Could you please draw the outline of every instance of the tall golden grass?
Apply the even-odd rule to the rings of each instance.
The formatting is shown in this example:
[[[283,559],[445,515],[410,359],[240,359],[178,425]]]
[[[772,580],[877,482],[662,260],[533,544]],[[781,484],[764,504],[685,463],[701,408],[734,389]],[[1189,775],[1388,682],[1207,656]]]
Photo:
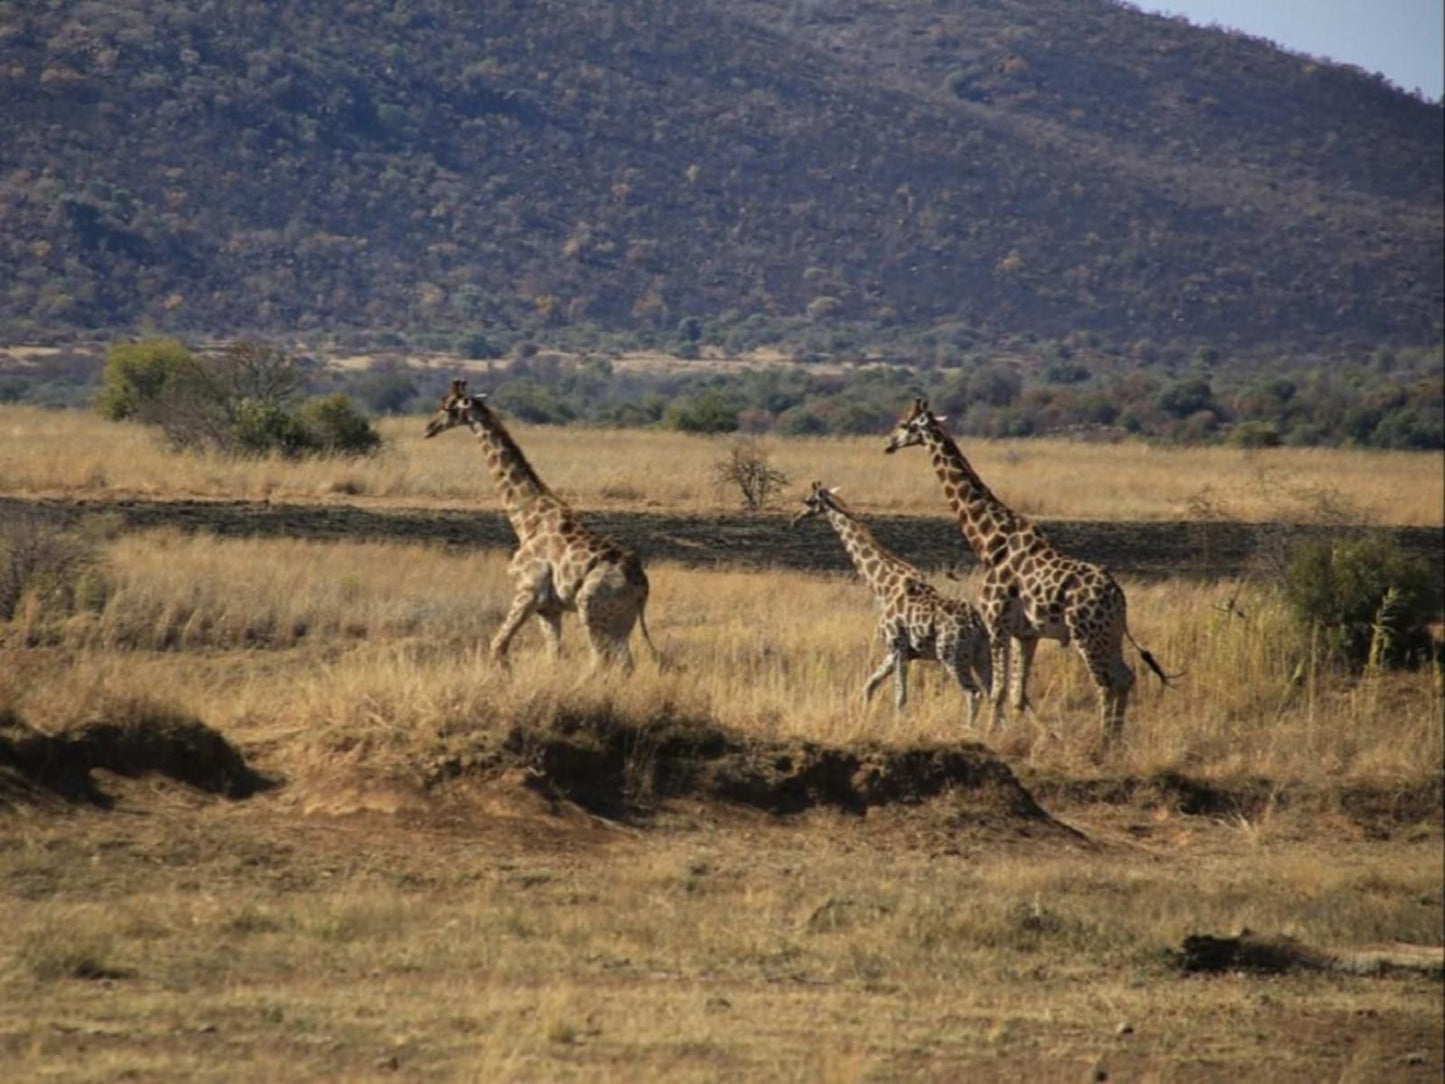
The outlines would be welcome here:
[[[654,565],[648,624],[677,669],[661,670],[645,661],[633,676],[587,674],[587,653],[571,619],[564,626],[564,660],[550,660],[535,629],[518,637],[509,671],[484,654],[511,593],[502,553],[459,554],[416,545],[220,539],[161,532],[117,539],[107,545],[108,592],[91,611],[53,623],[37,610],[24,610],[10,640],[49,645],[13,668],[9,695],[27,719],[46,726],[66,727],[111,697],[158,697],[241,740],[261,742],[321,771],[345,760],[389,771],[439,749],[460,729],[549,721],[562,712],[604,712],[641,721],[665,713],[721,723],[747,734],[838,743],[953,741],[967,736],[965,702],[935,666],[914,665],[910,706],[900,714],[885,695],[862,704],[862,679],[879,658],[870,593],[850,575],[704,570]],[[987,739],[1014,763],[1057,773],[1147,773],[1170,767],[1217,778],[1256,775],[1282,780],[1421,779],[1442,761],[1442,679],[1438,668],[1351,679],[1327,669],[1293,630],[1280,600],[1264,587],[1180,582],[1126,583],[1133,633],[1171,669],[1188,673],[1166,690],[1134,659],[1139,678],[1121,750],[1100,753],[1095,692],[1073,650],[1041,647],[1031,687],[1037,710]]]
[[[1250,521],[1308,521],[1325,517],[1385,525],[1445,525],[1445,461],[1437,454],[1328,449],[1165,448],[1134,442],[1110,445],[1053,440],[965,441],[961,445],[996,493],[1018,511],[1039,518],[1118,520],[1236,519]],[[241,460],[167,450],[152,429],[110,422],[80,411],[60,412],[0,405],[0,494],[102,497],[211,497],[372,503],[498,505],[495,489],[469,436],[456,433],[425,443],[418,418],[386,419],[379,424],[388,441],[382,454],[368,460]],[[546,483],[578,507],[713,513],[737,508],[738,495],[715,486],[713,465],[726,456],[734,439],[655,431],[513,426],[513,432]],[[765,440],[772,465],[789,476],[796,491],[815,479],[840,486],[860,512],[947,515],[937,482],[921,452],[885,457],[878,437]]]

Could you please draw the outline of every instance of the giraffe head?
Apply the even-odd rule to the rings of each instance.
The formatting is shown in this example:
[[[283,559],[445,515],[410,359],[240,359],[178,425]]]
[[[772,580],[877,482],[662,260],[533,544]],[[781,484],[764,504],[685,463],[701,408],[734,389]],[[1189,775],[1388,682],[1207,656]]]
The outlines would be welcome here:
[[[838,488],[825,488],[821,482],[815,481],[808,495],[803,498],[803,508],[790,520],[790,527],[794,527],[799,523],[809,518],[825,514],[829,510],[836,510],[846,515],[847,511],[837,496]]]
[[[925,444],[930,433],[941,429],[940,424],[947,416],[935,415],[931,412],[925,399],[915,398],[914,402],[900,417],[886,444],[884,452],[890,454],[904,447]]]
[[[468,423],[474,411],[480,411],[486,395],[468,395],[466,388],[466,381],[462,379],[452,379],[449,393],[441,399],[438,409],[427,425],[424,434],[424,438],[431,438],[455,426]]]

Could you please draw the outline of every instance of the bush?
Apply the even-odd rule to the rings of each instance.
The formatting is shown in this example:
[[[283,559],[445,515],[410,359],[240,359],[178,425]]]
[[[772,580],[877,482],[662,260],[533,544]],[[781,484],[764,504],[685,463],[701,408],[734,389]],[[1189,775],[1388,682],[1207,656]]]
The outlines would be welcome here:
[[[39,614],[69,614],[79,609],[103,606],[105,591],[98,549],[92,541],[46,517],[24,513],[6,520],[0,527],[0,621],[11,621],[30,602]]]
[[[332,455],[369,455],[380,447],[381,437],[366,418],[355,409],[349,397],[340,393],[308,400],[301,408],[297,420],[308,436],[310,448]]]
[[[102,377],[102,385],[96,400],[96,408],[103,417],[117,421],[140,417],[145,409],[161,400],[168,388],[173,387],[180,376],[194,366],[192,355],[179,341],[172,339],[147,339],[141,341],[115,344],[108,350]]]
[[[1355,537],[1338,536],[1297,542],[1289,552],[1283,589],[1297,625],[1305,634],[1320,634],[1328,654],[1353,669],[1374,666],[1398,666],[1422,661],[1431,650],[1427,626],[1439,612],[1441,591],[1438,570],[1425,558],[1407,552],[1390,535],[1374,534]]]
[[[686,432],[703,433],[719,433],[736,431],[739,423],[739,409],[730,399],[717,390],[709,389],[696,397],[668,410],[665,420],[669,427]]]
[[[227,450],[234,454],[259,456],[275,451],[289,457],[297,457],[315,449],[309,432],[298,420],[278,404],[254,397],[246,397],[234,404]]]
[[[745,439],[734,444],[727,458],[719,461],[713,465],[714,479],[720,488],[737,490],[743,507],[750,512],[762,510],[790,481],[784,473],[771,467],[767,450],[762,443],[754,439]]]
[[[105,382],[97,407],[111,418],[133,417],[160,426],[173,448],[211,448],[229,455],[251,456],[275,453],[291,458],[314,454],[367,455],[378,448],[382,439],[344,394],[310,400],[297,409],[292,405],[304,381],[303,364],[273,344],[243,341],[230,344],[218,352],[193,356],[174,340],[153,340],[113,347],[106,367]]]

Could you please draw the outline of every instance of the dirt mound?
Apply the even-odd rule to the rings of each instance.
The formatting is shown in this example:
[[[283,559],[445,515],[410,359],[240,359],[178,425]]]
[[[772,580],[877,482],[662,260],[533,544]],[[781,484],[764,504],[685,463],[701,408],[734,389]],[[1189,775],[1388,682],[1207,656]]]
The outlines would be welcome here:
[[[946,798],[950,813],[977,822],[1056,824],[1002,761],[980,745],[972,743],[893,748],[869,744],[840,748],[804,741],[781,741],[746,738],[710,724],[688,720],[627,722],[605,717],[562,718],[549,728],[513,727],[489,751],[453,751],[433,764],[430,782],[436,786],[454,778],[521,776],[532,789],[608,817],[626,820],[646,818],[671,798],[690,798],[727,803],[783,816],[821,808],[861,815],[876,807],[918,805]]]
[[[221,735],[203,723],[162,708],[128,703],[63,733],[53,735],[36,730],[12,714],[0,719],[0,806],[57,798],[108,807],[113,801],[91,774],[98,768],[129,778],[155,773],[210,793],[234,799],[245,799],[273,784],[250,768],[240,753]]]

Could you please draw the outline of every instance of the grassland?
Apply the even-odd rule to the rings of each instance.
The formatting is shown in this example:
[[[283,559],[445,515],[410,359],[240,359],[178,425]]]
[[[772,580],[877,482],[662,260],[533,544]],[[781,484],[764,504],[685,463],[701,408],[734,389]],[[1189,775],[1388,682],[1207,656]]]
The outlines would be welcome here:
[[[1020,512],[1044,519],[1150,520],[1229,519],[1258,522],[1331,520],[1396,526],[1445,525],[1445,464],[1437,454],[1324,449],[1165,448],[1142,443],[1100,444],[1040,440],[967,442],[965,451],[996,492]],[[0,405],[0,494],[33,496],[212,497],[497,508],[493,487],[472,444],[462,437],[423,443],[417,418],[384,420],[387,451],[366,461],[231,460],[205,455],[174,456],[144,427],[111,423],[83,413]],[[640,430],[595,430],[515,425],[512,429],[541,475],[566,499],[584,508],[711,512],[736,508],[737,496],[714,485],[712,466],[727,455],[732,439]],[[936,480],[921,453],[885,458],[880,438],[776,440],[765,443],[772,462],[799,490],[814,479],[840,486],[860,512],[937,515],[943,507]]]
[[[1167,690],[1143,674],[1121,746],[1100,748],[1092,689],[1072,652],[1041,648],[1032,687],[1038,712],[986,740],[1056,819],[1027,819],[965,792],[844,812],[825,804],[785,817],[699,791],[661,792],[644,741],[629,750],[620,808],[598,806],[533,760],[500,757],[509,735],[711,727],[789,759],[816,745],[900,754],[973,741],[957,690],[920,664],[907,713],[858,695],[876,647],[868,595],[849,575],[651,566],[650,628],[673,666],[593,678],[570,620],[559,662],[526,630],[506,671],[481,650],[508,603],[504,555],[403,544],[118,533],[95,524],[99,562],[64,613],[32,594],[0,641],[0,1078],[65,1080],[1017,1080],[1438,1080],[1445,1062],[1441,981],[1419,976],[1183,975],[1174,955],[1184,935],[1249,927],[1326,945],[1445,944],[1440,791],[1445,690],[1439,668],[1349,677],[1323,666],[1265,583],[1126,581],[1134,635],[1184,678]],[[468,440],[418,443],[408,421],[384,457],[367,465],[234,463],[164,456],[140,430],[8,407],[0,413],[0,477],[7,493],[200,495],[427,503],[493,501]],[[222,736],[272,786],[235,800],[133,764],[95,762],[92,802],[6,785],[6,751],[35,736],[78,741],[104,723],[152,743],[176,719]],[[705,478],[723,443],[664,435],[520,431],[544,476],[575,479],[583,505],[717,509]],[[1387,484],[1418,497],[1439,461],[1338,454],[1331,471],[1309,474],[1310,457],[1252,460],[1221,452],[1190,483],[1226,505],[1262,478],[1285,479],[1305,519],[1331,504],[1379,510]],[[777,443],[774,461],[801,481],[820,457],[865,505],[903,511],[913,499],[869,470],[918,477],[917,511],[936,515],[934,483],[923,463],[884,459],[876,441]],[[1047,481],[1047,449],[1026,445],[1015,468]],[[1438,525],[1438,487],[1410,513]],[[1008,481],[1008,446],[984,446]],[[1154,450],[1103,449],[1147,463]]]
[[[161,532],[106,541],[106,580],[82,613],[55,621],[33,606],[12,626],[0,699],[13,720],[58,736],[103,719],[194,718],[224,735],[279,787],[244,802],[225,802],[156,777],[98,776],[117,806],[109,812],[24,804],[4,816],[0,919],[12,933],[0,983],[0,1064],[26,1078],[83,1079],[739,1079],[1075,1079],[1099,1070],[1124,1078],[1427,1079],[1440,1068],[1440,983],[1425,978],[1182,977],[1169,956],[1188,932],[1253,926],[1330,944],[1442,942],[1440,821],[1418,808],[1441,764],[1441,680],[1428,670],[1354,682],[1311,667],[1268,594],[1246,586],[1235,617],[1213,608],[1235,585],[1129,584],[1136,635],[1190,674],[1171,691],[1143,682],[1123,748],[1102,754],[1083,668],[1067,652],[1041,651],[1035,688],[1040,714],[997,737],[993,747],[1085,837],[1041,825],[975,824],[946,804],[776,817],[681,796],[624,825],[485,771],[440,780],[432,765],[461,762],[510,725],[555,729],[564,719],[701,720],[754,739],[906,748],[967,738],[958,693],[919,666],[909,713],[858,703],[873,620],[866,594],[849,577],[653,568],[652,629],[677,667],[642,666],[630,680],[586,680],[574,629],[557,664],[525,633],[506,672],[478,651],[506,606],[502,557],[400,545],[214,539]],[[1170,800],[1098,802],[1085,792],[1157,779],[1181,771],[1241,800],[1208,816],[1187,816]],[[1358,817],[1347,797],[1368,790],[1383,816]]]

